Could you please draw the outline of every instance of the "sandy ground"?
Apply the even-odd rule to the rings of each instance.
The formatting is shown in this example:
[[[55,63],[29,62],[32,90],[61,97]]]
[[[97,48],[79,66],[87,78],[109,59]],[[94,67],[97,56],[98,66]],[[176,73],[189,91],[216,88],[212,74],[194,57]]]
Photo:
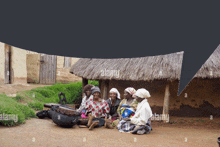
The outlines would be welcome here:
[[[103,127],[99,128],[95,128],[94,130],[90,131],[86,128],[79,128],[77,125],[72,128],[62,128],[53,123],[51,119],[39,119],[35,118],[26,121],[26,123],[15,127],[8,127],[0,126],[0,146],[3,147],[14,147],[12,146],[21,147],[39,146],[44,147],[65,147],[70,146],[79,147],[88,146],[92,147],[99,146],[107,147],[120,146],[124,147],[137,146],[143,147],[144,146],[151,146],[155,147],[159,146],[174,147],[178,146],[180,147],[184,146],[193,147],[205,147],[209,146],[216,147],[218,146],[217,139],[220,135],[220,131],[219,126],[216,128],[207,128],[204,126],[199,126],[196,128],[191,125],[192,128],[186,127],[182,125],[165,124],[157,122],[152,122],[153,130],[150,134],[140,135],[135,135],[127,133],[121,133],[114,129],[107,129]]]
[[[32,89],[38,87],[50,86],[52,85],[48,85],[34,84],[3,84],[5,85],[0,85],[0,94],[4,93],[5,94],[16,94],[16,92],[31,90]]]

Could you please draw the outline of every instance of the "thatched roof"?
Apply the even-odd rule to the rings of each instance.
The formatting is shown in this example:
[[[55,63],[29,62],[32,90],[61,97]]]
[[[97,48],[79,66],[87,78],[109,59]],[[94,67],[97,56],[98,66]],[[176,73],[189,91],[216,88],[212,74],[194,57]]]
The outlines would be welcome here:
[[[219,78],[220,76],[220,46],[217,47],[217,48],[204,64],[202,66],[199,71],[198,71],[194,77],[195,78]]]
[[[180,79],[181,68],[182,66],[183,52],[180,52],[176,53],[168,54],[166,55],[154,56],[135,58],[127,58],[107,59],[87,58],[83,58],[79,59],[71,68],[69,72],[81,77],[92,80],[114,79],[117,80],[128,80],[137,81],[141,80],[148,81],[158,79],[162,79],[173,80]]]

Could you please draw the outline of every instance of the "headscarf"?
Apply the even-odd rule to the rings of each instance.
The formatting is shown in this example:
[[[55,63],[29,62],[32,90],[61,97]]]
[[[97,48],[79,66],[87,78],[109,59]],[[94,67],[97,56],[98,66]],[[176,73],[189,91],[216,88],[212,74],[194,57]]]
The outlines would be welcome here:
[[[137,96],[141,98],[147,98],[151,97],[150,93],[148,93],[150,92],[143,88],[139,89],[138,89],[134,95],[135,96]]]
[[[116,88],[112,88],[110,91],[110,93],[113,92],[117,94],[117,98],[120,99],[120,94],[118,90]]]
[[[97,92],[101,93],[99,87],[95,86],[91,88],[91,92],[93,95],[96,91]]]
[[[129,93],[133,96],[136,92],[136,91],[133,87],[129,87],[124,90]]]

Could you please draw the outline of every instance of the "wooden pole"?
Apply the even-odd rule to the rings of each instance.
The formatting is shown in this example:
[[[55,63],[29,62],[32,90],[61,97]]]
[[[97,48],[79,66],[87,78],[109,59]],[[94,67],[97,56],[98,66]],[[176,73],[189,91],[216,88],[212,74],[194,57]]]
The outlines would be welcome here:
[[[9,79],[10,75],[9,77],[10,73],[9,74],[10,71],[9,70],[10,66],[9,68],[9,62],[10,64],[9,58],[10,46],[7,44],[5,44],[5,84],[10,84],[10,77]]]
[[[88,84],[88,79],[84,78],[82,78],[82,88],[83,90],[84,86]],[[86,96],[85,95],[82,91],[82,97]]]
[[[101,90],[102,85],[101,87],[102,83],[102,80],[99,80],[99,87],[101,91],[102,89]]]
[[[169,103],[170,95],[169,88],[169,84],[167,84],[165,90],[164,102],[163,109],[163,115],[164,117],[162,118],[167,118],[167,115],[169,115]],[[166,120],[163,120],[163,122],[167,123],[170,121]]]
[[[103,95],[103,99],[107,100],[108,98],[109,82],[108,80],[103,80],[102,84],[104,85]]]

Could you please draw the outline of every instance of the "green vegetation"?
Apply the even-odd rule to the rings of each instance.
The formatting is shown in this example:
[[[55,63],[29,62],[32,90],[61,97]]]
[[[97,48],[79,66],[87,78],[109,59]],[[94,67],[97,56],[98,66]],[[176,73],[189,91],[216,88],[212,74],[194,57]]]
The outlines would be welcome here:
[[[20,104],[22,103],[17,102],[16,98],[12,98],[7,96],[4,94],[0,94],[0,111],[1,117],[4,114],[10,115],[8,114],[17,115],[18,117],[18,121],[16,122],[13,120],[8,120],[0,121],[0,123],[4,125],[11,126],[16,124],[20,124],[25,122],[25,119],[28,119],[32,117],[36,117],[35,112],[35,111],[28,106],[26,105]],[[1,119],[3,119],[2,117]]]
[[[43,107],[44,103],[58,103],[59,101],[58,93],[63,92],[65,95],[68,104],[73,104],[74,100],[82,97],[82,82],[78,82],[74,83],[69,83],[67,84],[57,83],[51,86],[48,86],[35,88],[29,91],[26,91],[18,92],[16,97],[9,97],[3,94],[0,94],[0,114],[17,114],[18,116],[18,121],[16,124],[14,121],[10,120],[6,121],[1,121],[0,119],[0,123],[4,125],[10,126],[23,123],[25,122],[25,119],[30,119],[28,118],[36,117],[34,109],[35,110],[43,110]],[[99,85],[99,81],[90,81],[87,83],[97,86]]]

